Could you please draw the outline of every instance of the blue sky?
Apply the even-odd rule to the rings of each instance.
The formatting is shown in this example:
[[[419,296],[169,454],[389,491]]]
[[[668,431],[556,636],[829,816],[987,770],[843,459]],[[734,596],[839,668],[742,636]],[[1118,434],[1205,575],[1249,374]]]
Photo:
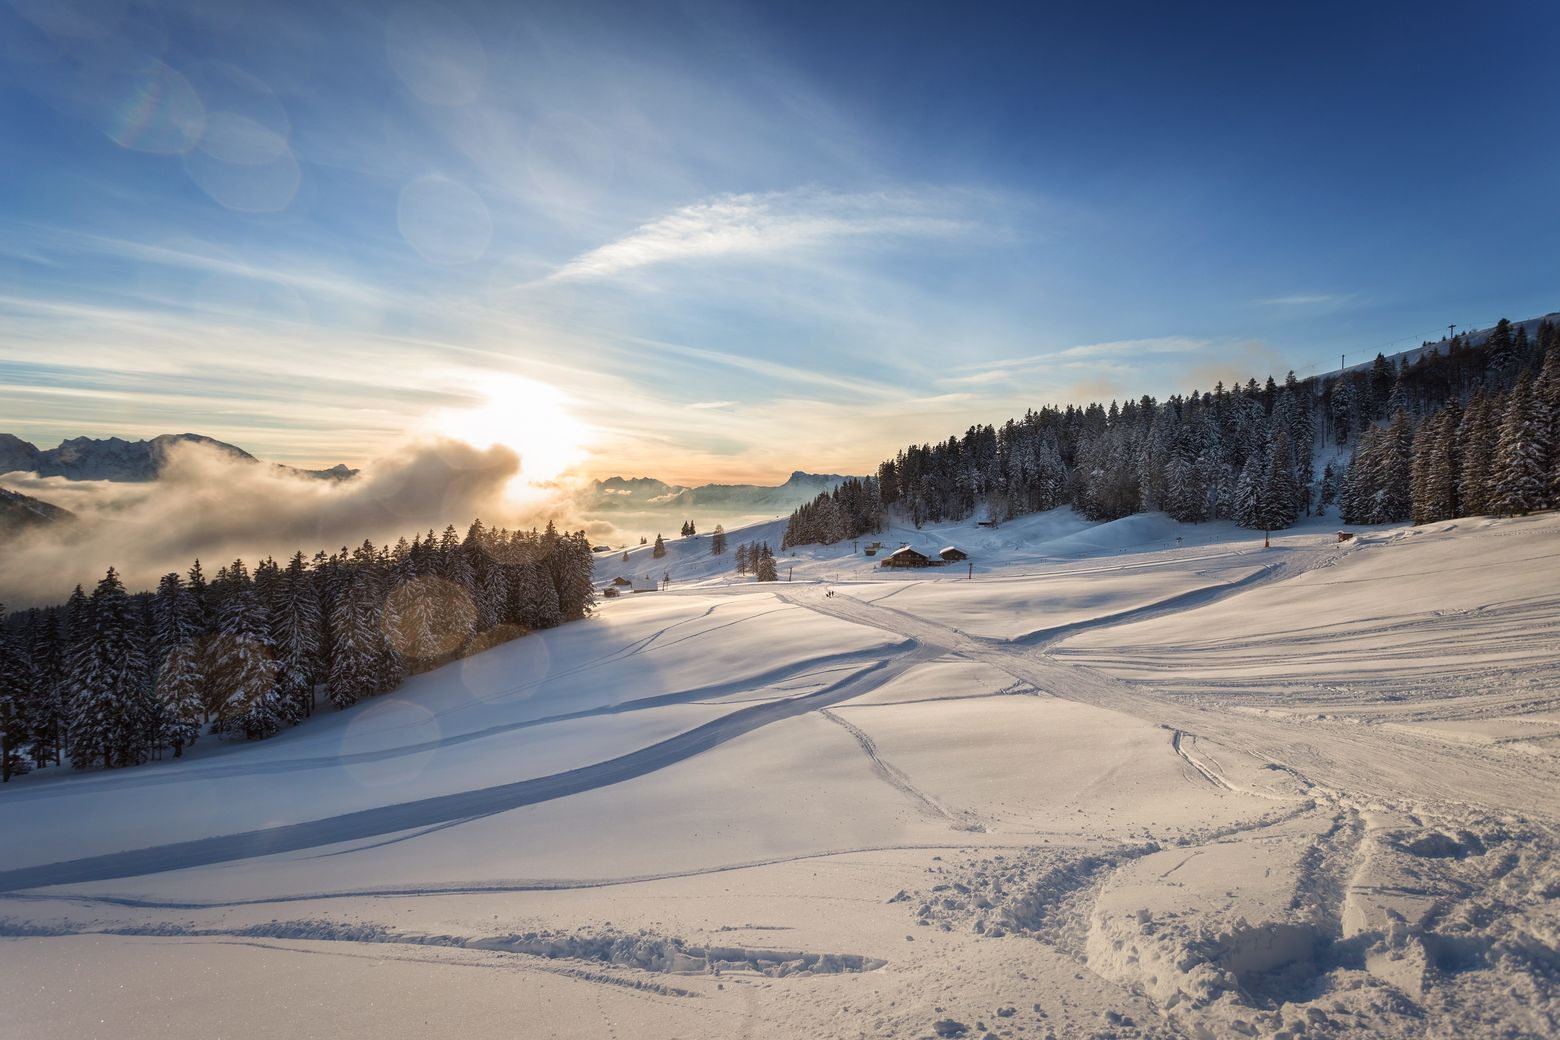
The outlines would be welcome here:
[[[1545,5],[1095,5],[863,5],[85,3],[0,1],[0,427],[50,446],[64,436],[201,431],[288,462],[359,462],[427,430],[510,442],[543,478],[565,467],[689,480],[779,478],[794,468],[860,472],[897,446],[1049,403],[1180,392],[1248,376],[1310,371],[1412,345],[1442,329],[1556,308],[1560,83],[1550,58],[1560,16]]]

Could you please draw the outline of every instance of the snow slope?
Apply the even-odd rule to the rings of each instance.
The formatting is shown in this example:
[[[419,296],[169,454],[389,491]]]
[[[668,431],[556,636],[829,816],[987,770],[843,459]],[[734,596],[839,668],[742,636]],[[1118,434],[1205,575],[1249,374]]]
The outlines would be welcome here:
[[[1560,1031],[1560,864],[1559,515],[1367,531],[1340,545],[1325,518],[1275,537],[1146,515],[1097,526],[1060,511],[984,530],[969,524],[885,531],[884,545],[962,546],[976,567],[888,573],[847,544],[783,554],[779,584],[734,577],[703,536],[598,559],[598,577],[672,575],[671,590],[607,599],[596,617],[416,678],[396,693],[252,746],[200,743],[192,760],[110,773],[30,776],[0,792],[0,997],[10,1027],[27,1036],[423,1036],[436,1027],[474,1035],[709,1037],[1548,1036]],[[779,546],[778,523],[730,534]]]

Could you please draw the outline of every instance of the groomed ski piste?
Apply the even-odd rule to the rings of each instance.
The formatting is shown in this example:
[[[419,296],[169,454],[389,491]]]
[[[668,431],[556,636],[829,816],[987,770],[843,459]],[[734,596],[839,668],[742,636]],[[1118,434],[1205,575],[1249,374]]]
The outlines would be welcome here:
[[[594,616],[413,678],[394,692],[251,745],[203,739],[188,759],[121,771],[27,775],[0,792],[0,1033],[22,1037],[808,1037],[1534,1037],[1560,1034],[1560,514],[1367,529],[1340,543],[1334,518],[1272,535],[1148,514],[1096,525],[1060,510],[1002,524],[890,527],[869,559],[863,542],[780,550],[780,522],[727,533],[729,544],[769,541],[782,581],[739,579],[704,535],[597,557],[597,578],[668,587],[602,600]],[[899,572],[877,566],[901,542],[928,553],[956,544],[970,562]]]

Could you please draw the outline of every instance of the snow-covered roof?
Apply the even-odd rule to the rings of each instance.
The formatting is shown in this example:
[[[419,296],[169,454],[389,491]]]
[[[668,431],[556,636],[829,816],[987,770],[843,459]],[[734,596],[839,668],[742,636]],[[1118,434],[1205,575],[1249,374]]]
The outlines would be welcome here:
[[[911,554],[923,556],[926,555],[910,546],[906,545],[898,548],[889,553],[886,558],[890,558],[904,554]]]
[[[962,548],[954,545],[948,545],[939,550],[939,554],[945,554],[951,552],[955,552],[967,554]]]

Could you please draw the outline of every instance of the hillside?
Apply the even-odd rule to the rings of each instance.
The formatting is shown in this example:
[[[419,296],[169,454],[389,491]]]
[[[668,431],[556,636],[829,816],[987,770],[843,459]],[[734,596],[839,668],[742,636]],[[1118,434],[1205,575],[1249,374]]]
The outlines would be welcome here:
[[[0,486],[0,535],[11,534],[27,528],[65,524],[76,520],[75,514],[68,510]]]
[[[202,740],[185,759],[108,772],[29,774],[0,791],[0,929],[8,938],[14,1023],[46,1014],[89,1031],[109,997],[85,990],[64,1001],[51,964],[125,982],[113,995],[126,1038],[161,1035],[153,980],[220,968],[183,997],[184,1012],[226,1022],[253,978],[286,979],[273,1025],[308,1032],[350,984],[354,1029],[393,1033],[436,992],[450,1029],[512,1020],[516,979],[526,986],[528,1028],[548,1035],[809,1036],[1042,1036],[1551,1035],[1560,1025],[1553,895],[1560,847],[1560,688],[1560,514],[1359,530],[1346,544],[1320,519],[1274,536],[1144,513],[1101,524],[1058,509],[987,529],[965,522],[887,530],[883,542],[965,548],[975,566],[887,572],[846,544],[783,553],[794,580],[765,585],[732,576],[703,535],[629,553],[631,570],[673,572],[672,590],[605,600],[591,619],[527,637],[409,680],[400,690],[254,744]],[[731,543],[774,538],[775,523],[730,532]],[[598,582],[621,569],[618,553],[597,556]]]

